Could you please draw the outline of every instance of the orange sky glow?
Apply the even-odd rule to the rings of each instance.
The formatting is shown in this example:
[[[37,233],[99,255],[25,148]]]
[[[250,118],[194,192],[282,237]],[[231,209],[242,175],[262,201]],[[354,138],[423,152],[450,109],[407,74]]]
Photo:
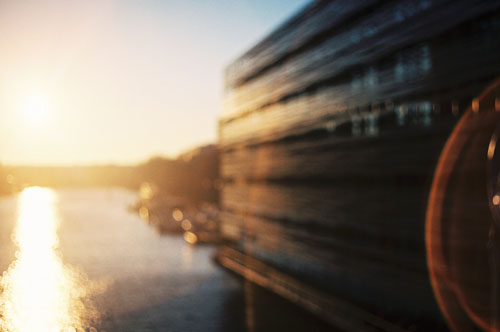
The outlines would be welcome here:
[[[63,165],[105,163],[127,164],[139,162],[155,155],[172,156],[198,145],[216,141],[216,129],[222,91],[222,72],[225,65],[251,46],[284,19],[307,3],[307,0],[282,1],[172,1],[92,0],[79,2],[56,0],[43,2],[29,0],[25,1],[5,1],[0,3],[0,43],[4,46],[0,55],[0,163],[14,165]]]

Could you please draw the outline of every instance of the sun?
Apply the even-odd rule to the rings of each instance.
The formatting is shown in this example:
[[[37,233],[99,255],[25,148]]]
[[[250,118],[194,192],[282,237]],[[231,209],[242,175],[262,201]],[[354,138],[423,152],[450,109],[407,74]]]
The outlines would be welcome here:
[[[34,123],[38,123],[46,119],[48,112],[49,106],[47,100],[43,95],[37,94],[28,95],[24,101],[23,110],[23,115],[28,122]]]

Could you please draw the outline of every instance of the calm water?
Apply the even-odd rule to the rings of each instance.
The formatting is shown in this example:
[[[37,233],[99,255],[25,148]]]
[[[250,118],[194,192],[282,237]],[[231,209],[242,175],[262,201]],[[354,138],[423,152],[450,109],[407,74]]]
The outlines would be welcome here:
[[[250,284],[221,268],[211,260],[216,248],[211,246],[189,246],[178,236],[161,236],[126,208],[137,199],[135,193],[119,189],[98,189],[54,190],[39,188],[29,188],[20,195],[0,198],[0,267],[3,271],[0,322],[3,331],[30,332],[49,332],[89,330],[124,331],[249,331],[304,330],[312,327],[316,330],[328,330],[323,324],[289,303]]]

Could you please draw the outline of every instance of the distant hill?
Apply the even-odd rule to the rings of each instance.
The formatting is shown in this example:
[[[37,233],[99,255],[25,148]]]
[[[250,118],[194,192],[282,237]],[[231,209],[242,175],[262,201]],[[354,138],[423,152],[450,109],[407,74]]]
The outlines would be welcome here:
[[[21,189],[27,186],[69,187],[108,186],[118,186],[137,190],[142,183],[147,182],[155,185],[160,193],[168,194],[183,197],[193,202],[206,201],[213,203],[218,203],[219,172],[219,153],[216,145],[207,145],[185,152],[175,159],[171,159],[160,157],[155,157],[143,163],[132,166],[101,165],[91,166],[6,166],[0,167],[0,194],[4,194]]]

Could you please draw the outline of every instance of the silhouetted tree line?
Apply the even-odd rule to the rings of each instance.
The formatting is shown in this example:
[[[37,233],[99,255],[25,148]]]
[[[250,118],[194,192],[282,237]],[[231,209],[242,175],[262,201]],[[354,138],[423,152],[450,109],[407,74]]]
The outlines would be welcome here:
[[[148,182],[156,185],[160,193],[182,197],[196,203],[204,201],[218,204],[218,193],[220,188],[219,171],[219,156],[218,149],[213,145],[209,145],[194,150],[184,154],[175,160],[171,160],[158,157],[150,159],[149,161],[136,167],[137,177],[141,179],[141,182]]]
[[[7,181],[7,174],[4,167],[1,164],[0,167],[0,195],[2,195],[10,193],[10,186]]]
[[[194,203],[207,202],[218,204],[219,180],[219,156],[218,149],[213,145],[207,145],[188,152],[175,159],[156,157],[135,166],[118,166],[114,165],[63,167],[38,166],[0,167],[0,193],[4,194],[21,189],[26,186],[73,187],[117,186],[137,190],[143,182],[147,182],[153,185],[160,194],[172,195],[183,198]]]

